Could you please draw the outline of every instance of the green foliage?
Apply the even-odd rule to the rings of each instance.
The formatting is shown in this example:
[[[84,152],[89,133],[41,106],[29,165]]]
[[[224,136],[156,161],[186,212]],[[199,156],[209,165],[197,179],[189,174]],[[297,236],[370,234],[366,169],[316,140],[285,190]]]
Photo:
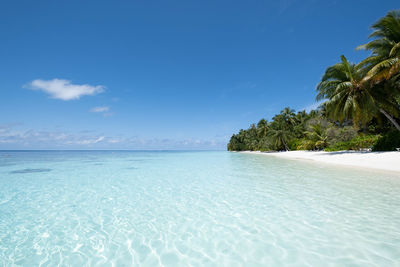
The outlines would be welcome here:
[[[363,49],[371,51],[371,55],[360,63],[368,70],[365,80],[369,80],[376,83],[390,79],[397,75],[400,69],[400,10],[393,10],[372,25],[373,32],[369,37],[374,39],[366,44],[358,47],[358,49]]]
[[[371,149],[380,137],[380,135],[360,135],[348,141],[346,141],[338,142],[326,148],[325,151],[333,151],[352,150],[356,150]]]
[[[288,146],[288,144],[293,137],[293,134],[291,130],[291,126],[290,122],[287,121],[281,117],[274,116],[276,117],[274,121],[271,124],[270,130],[268,131],[267,136],[271,138],[274,150],[290,150]]]
[[[252,124],[249,129],[240,131],[232,136],[227,149],[236,151],[247,150],[292,150],[296,149],[317,150],[324,149],[328,151],[365,149],[374,146],[374,150],[392,150],[400,146],[400,126],[398,122],[400,118],[400,10],[391,11],[372,26],[371,42],[357,48],[371,51],[371,55],[360,63],[356,64],[350,62],[342,54],[340,62],[327,68],[317,88],[317,100],[325,100],[317,110],[296,112],[288,107],[273,117],[271,123],[262,118],[256,125]],[[397,133],[386,133],[394,128],[398,129]],[[380,134],[384,135],[378,142]],[[359,134],[360,129],[363,133]]]
[[[304,138],[300,144],[298,145],[297,149],[306,150],[320,150],[325,148],[328,144],[327,136],[325,127],[323,126],[321,121],[317,122],[309,125],[308,130],[304,132],[305,137]]]
[[[278,150],[289,150],[297,148],[298,144],[294,144],[294,139],[301,143],[300,139],[305,136],[304,132],[308,121],[313,118],[319,116],[317,111],[313,111],[309,113],[302,111],[295,113],[296,112],[288,107],[281,111],[278,115],[274,116],[271,122],[267,122],[265,119],[261,119],[256,125],[252,124],[248,130],[240,130],[238,134],[233,134],[227,147],[229,151],[258,150],[263,151]]]
[[[318,94],[316,99],[319,100],[328,99],[325,106],[329,117],[340,122],[351,119],[356,127],[360,125],[364,125],[374,117],[375,113],[377,113],[377,109],[369,87],[363,85],[362,80],[365,74],[366,70],[360,65],[349,63],[346,58],[342,54],[341,58],[341,62],[330,67],[326,71],[317,87]]]
[[[378,139],[376,143],[372,148],[373,151],[394,151],[397,149],[395,148],[400,148],[400,132],[396,131],[390,131],[380,138]]]
[[[373,32],[370,36],[373,40],[358,48],[371,51],[371,55],[360,63],[356,64],[348,62],[345,56],[341,56],[341,62],[330,67],[328,67],[320,82],[317,87],[318,94],[316,99],[321,100],[326,99],[325,107],[327,116],[340,122],[351,119],[356,127],[364,126],[374,118],[385,116],[400,132],[400,127],[395,118],[400,116],[400,102],[399,104],[400,89],[400,9],[389,13],[372,26]]]
[[[358,135],[357,131],[354,127],[350,126],[348,126],[340,127],[332,125],[326,129],[326,133],[328,140],[329,145],[331,145],[335,144],[339,142],[345,142],[349,141],[354,138]]]
[[[303,139],[294,138],[289,142],[288,146],[289,145],[290,150],[298,150],[300,145],[302,144],[303,140]]]

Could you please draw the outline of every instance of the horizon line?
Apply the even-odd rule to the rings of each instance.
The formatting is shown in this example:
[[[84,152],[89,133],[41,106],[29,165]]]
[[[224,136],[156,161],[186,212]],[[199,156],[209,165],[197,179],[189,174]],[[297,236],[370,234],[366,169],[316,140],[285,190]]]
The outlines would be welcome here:
[[[0,149],[0,152],[7,151],[17,151],[15,152],[22,151],[226,151],[222,149]]]

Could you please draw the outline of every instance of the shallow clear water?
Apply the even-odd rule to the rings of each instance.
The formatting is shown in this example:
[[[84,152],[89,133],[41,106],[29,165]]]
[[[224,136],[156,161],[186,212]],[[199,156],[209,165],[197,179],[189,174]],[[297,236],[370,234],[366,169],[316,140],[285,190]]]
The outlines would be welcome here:
[[[375,172],[281,159],[266,156],[221,152],[128,152],[124,151],[64,152],[4,152],[0,153],[0,265],[9,266],[163,266],[396,266],[400,266],[400,176],[392,173]]]

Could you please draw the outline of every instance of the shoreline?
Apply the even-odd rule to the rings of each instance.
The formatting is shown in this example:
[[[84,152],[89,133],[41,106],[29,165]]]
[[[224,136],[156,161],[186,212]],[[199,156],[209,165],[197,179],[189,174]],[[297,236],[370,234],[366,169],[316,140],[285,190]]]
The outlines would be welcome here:
[[[392,151],[394,152],[371,152],[349,151],[326,152],[324,151],[296,151],[274,152],[246,151],[242,151],[239,153],[264,155],[296,160],[301,160],[319,162],[330,164],[341,165],[352,167],[365,168],[377,170],[395,172],[400,173],[400,152]]]

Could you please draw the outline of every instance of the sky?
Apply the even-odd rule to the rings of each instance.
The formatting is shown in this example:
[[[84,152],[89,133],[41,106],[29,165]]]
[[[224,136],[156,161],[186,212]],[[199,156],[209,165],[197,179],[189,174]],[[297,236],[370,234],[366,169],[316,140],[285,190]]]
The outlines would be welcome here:
[[[0,149],[178,149],[224,150],[231,135],[262,118],[270,119],[287,105],[296,110],[308,110],[319,106],[315,101],[315,87],[327,67],[338,62],[343,53],[350,61],[357,62],[369,54],[364,51],[355,51],[356,47],[367,42],[371,24],[391,10],[399,8],[398,1],[340,0],[228,1],[220,0],[108,1],[14,1],[0,1]]]

